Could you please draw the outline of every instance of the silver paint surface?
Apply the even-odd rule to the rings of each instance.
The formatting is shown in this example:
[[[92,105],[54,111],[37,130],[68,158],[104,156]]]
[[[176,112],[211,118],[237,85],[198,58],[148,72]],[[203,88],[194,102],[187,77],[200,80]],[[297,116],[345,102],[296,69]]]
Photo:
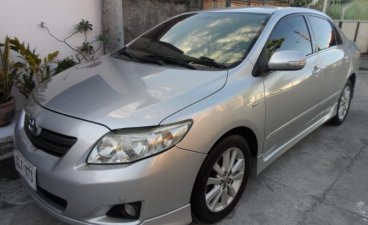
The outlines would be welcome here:
[[[266,76],[252,76],[253,68],[269,36],[277,22],[285,16],[294,13],[324,15],[317,11],[298,8],[247,8],[237,9],[214,10],[213,13],[226,11],[237,13],[245,12],[268,13],[271,17],[246,59],[238,66],[227,71],[198,71],[175,67],[165,67],[124,61],[105,56],[93,63],[72,68],[54,77],[33,93],[27,104],[15,131],[16,148],[37,168],[38,185],[50,192],[67,200],[69,205],[63,213],[30,190],[37,202],[52,214],[69,223],[76,224],[116,224],[116,220],[105,216],[106,211],[114,204],[136,201],[142,201],[142,213],[138,221],[118,221],[122,224],[185,224],[190,222],[190,198],[195,179],[202,164],[212,147],[223,135],[236,128],[246,128],[255,134],[257,144],[254,173],[258,174],[279,156],[304,137],[327,121],[336,114],[336,106],[341,92],[348,78],[357,71],[359,53],[355,45],[343,36],[344,45],[333,47],[306,57],[306,64],[303,69],[294,71],[275,71]],[[151,126],[172,123],[188,119],[193,120],[193,125],[184,139],[173,148],[153,157],[127,165],[87,165],[86,160],[90,151],[101,137],[112,129]],[[23,122],[25,113],[33,116],[40,128],[79,138],[77,143],[61,158],[50,155],[34,147],[24,132]]]
[[[108,55],[86,65],[81,65],[57,75],[44,84],[33,96],[36,101],[45,108],[67,115],[103,124],[111,129],[130,127],[152,126],[159,124],[162,119],[183,108],[210,95],[224,86],[228,71],[210,71],[190,70],[178,67],[164,67],[159,65],[138,63],[116,59]]]

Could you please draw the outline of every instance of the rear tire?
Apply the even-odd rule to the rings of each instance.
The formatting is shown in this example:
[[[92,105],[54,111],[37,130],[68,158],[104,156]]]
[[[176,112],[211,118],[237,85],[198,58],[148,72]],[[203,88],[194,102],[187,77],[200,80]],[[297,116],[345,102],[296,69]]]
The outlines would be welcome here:
[[[228,215],[233,209],[239,200],[245,187],[249,176],[250,164],[250,150],[246,141],[241,135],[232,135],[223,139],[213,147],[203,164],[198,174],[193,190],[191,200],[192,213],[195,219],[205,223],[214,223],[219,221]]]
[[[353,94],[353,86],[351,81],[349,80],[348,80],[342,92],[338,102],[337,112],[335,116],[329,121],[329,124],[337,126],[338,125],[342,124],[346,118],[348,114],[350,107]]]

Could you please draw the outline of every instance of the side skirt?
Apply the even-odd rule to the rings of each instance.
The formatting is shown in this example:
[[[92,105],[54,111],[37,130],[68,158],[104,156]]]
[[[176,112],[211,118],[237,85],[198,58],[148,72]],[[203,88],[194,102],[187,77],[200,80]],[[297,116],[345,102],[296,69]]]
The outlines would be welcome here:
[[[288,150],[305,137],[312,132],[318,128],[330,119],[336,114],[337,107],[337,103],[336,102],[333,106],[320,113],[316,118],[320,118],[305,129],[289,140],[282,145],[278,148],[266,155],[261,155],[257,158],[257,162],[255,166],[257,170],[252,170],[257,172],[256,173],[255,175],[258,175],[267,167],[274,161]]]

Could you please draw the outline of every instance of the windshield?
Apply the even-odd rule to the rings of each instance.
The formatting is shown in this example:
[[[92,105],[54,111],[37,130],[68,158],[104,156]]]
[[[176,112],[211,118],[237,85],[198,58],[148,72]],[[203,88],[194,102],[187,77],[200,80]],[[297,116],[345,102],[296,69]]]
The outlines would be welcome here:
[[[246,56],[264,26],[269,15],[265,14],[246,13],[212,12],[200,12],[181,15],[163,23],[137,39],[133,42],[118,52],[128,58],[149,63],[154,63],[162,65],[168,63],[195,69],[227,69],[240,63]]]

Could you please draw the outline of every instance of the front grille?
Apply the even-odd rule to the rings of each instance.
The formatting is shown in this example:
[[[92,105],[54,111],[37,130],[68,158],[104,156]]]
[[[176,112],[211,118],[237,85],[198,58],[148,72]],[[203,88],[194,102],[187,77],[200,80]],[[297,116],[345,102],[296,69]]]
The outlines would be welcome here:
[[[39,186],[37,186],[37,191],[38,195],[42,197],[43,199],[54,207],[58,209],[63,212],[66,208],[67,206],[67,202],[66,200],[59,197],[47,191]]]
[[[30,140],[35,147],[52,155],[60,157],[67,153],[68,150],[76,143],[77,139],[77,138],[57,133],[46,129],[42,129],[39,135],[35,135],[28,127],[29,127],[29,119],[26,117],[25,119],[24,128],[27,135]]]

